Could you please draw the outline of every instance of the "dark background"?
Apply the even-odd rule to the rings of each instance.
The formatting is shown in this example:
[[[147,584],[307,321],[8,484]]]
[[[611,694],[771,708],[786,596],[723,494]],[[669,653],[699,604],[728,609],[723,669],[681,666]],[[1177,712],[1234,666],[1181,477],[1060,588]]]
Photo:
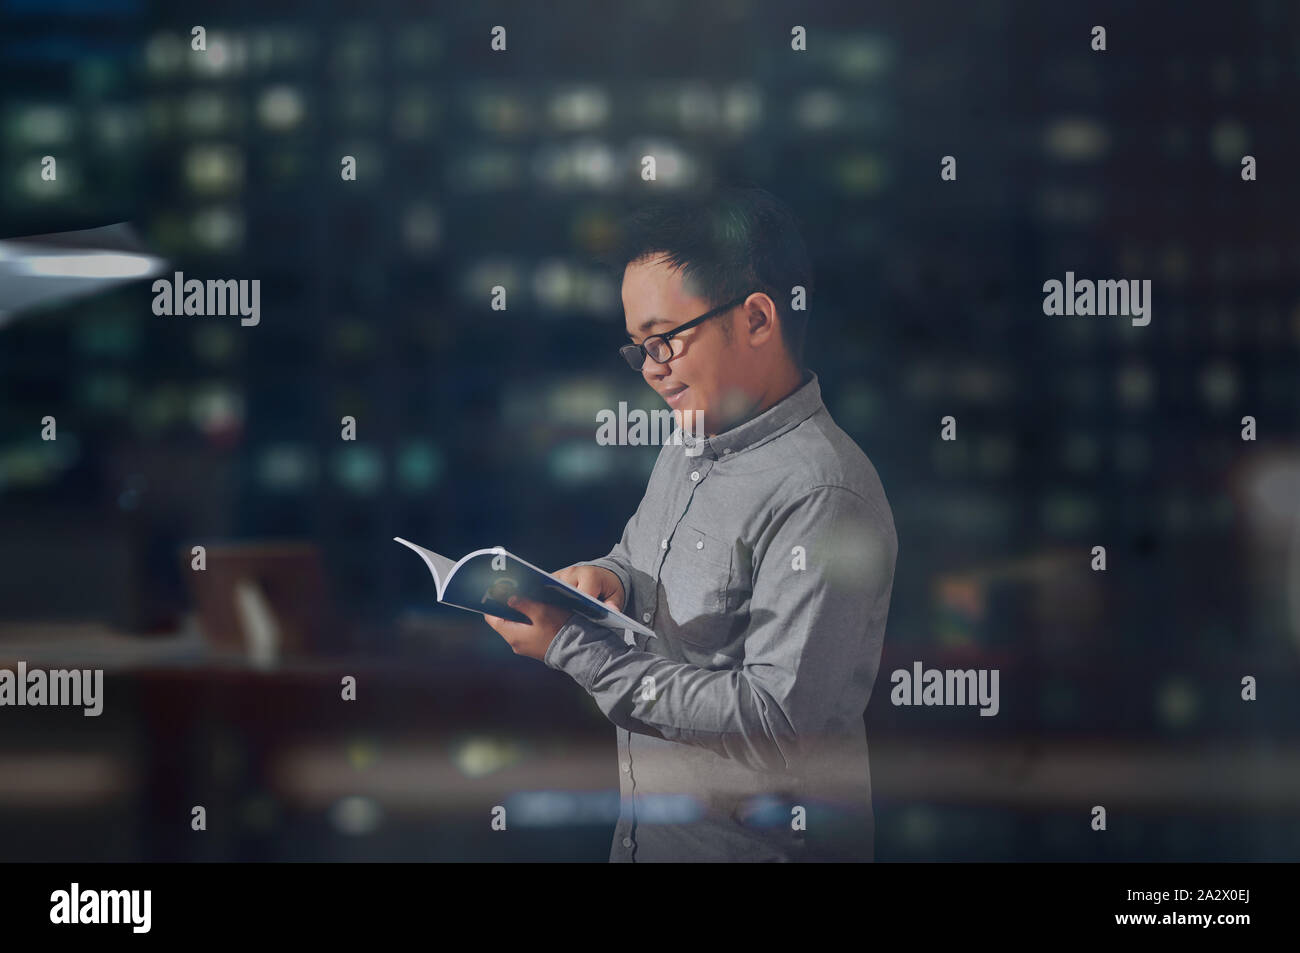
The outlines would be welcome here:
[[[658,402],[615,353],[624,335],[618,280],[595,265],[621,214],[654,198],[722,183],[766,187],[796,210],[815,263],[808,355],[832,414],[877,466],[894,511],[900,549],[882,669],[868,714],[880,860],[1271,860],[1300,858],[1300,549],[1298,131],[1300,8],[1289,2],[783,4],[652,2],[618,4],[148,3],[141,0],[0,0],[0,239],[131,222],[147,246],[189,277],[262,280],[262,318],[154,316],[149,281],[23,315],[0,329],[0,659],[107,669],[106,713],[0,708],[0,859],[605,859],[617,787],[613,729],[569,679],[515,655],[482,621],[437,605],[431,578],[396,535],[454,557],[498,543],[549,569],[607,553],[639,500],[657,449],[596,445],[596,411]],[[216,651],[200,625],[180,554],[194,543],[313,543],[329,580],[323,608],[340,632],[267,669]],[[999,668],[1002,712],[890,706],[890,670],[926,666]],[[1044,316],[1043,281],[1077,277],[1151,279],[1152,319]],[[339,700],[341,675],[358,677],[358,701]],[[497,803],[514,819],[507,833],[488,829]],[[808,52],[790,51],[792,25],[808,27]],[[358,158],[358,181],[340,181],[340,156]],[[640,156],[657,156],[659,180],[641,181]],[[59,159],[57,184],[39,179],[45,154]],[[939,180],[941,156],[957,157],[957,181]],[[1259,679],[1259,701],[1240,700],[1244,675]],[[507,27],[508,53],[489,49],[495,24]],[[59,440],[40,440],[42,416],[58,418]],[[357,418],[358,440],[339,440],[341,416]],[[207,53],[190,51],[193,25],[207,28]],[[958,419],[958,441],[939,440],[944,415]],[[190,831],[195,804],[207,807],[208,831]],[[1258,182],[1240,179],[1245,154],[1258,159]],[[1107,547],[1107,571],[1090,570],[1093,545]],[[1108,50],[1090,50],[1095,24],[1107,27]],[[508,288],[508,310],[490,309],[495,284]],[[1096,804],[1109,812],[1105,833],[1088,826]],[[1256,417],[1258,440],[1242,441],[1242,416]]]

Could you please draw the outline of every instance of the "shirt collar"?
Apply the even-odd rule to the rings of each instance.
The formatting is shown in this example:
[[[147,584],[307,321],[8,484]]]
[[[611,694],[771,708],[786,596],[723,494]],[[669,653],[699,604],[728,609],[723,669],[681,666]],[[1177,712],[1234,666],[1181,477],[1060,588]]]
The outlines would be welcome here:
[[[702,445],[701,456],[712,459],[729,456],[765,443],[792,429],[823,407],[818,376],[810,370],[805,370],[801,386],[761,414],[718,435],[700,440],[683,428],[682,439],[684,445],[694,450]]]

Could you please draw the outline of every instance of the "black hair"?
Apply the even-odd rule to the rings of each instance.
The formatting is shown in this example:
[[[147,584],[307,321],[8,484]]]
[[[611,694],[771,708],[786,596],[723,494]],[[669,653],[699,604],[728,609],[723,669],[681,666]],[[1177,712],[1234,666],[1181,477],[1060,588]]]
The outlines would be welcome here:
[[[778,310],[785,346],[797,368],[803,368],[803,351],[808,312],[791,308],[792,288],[803,285],[806,299],[812,294],[812,267],[794,212],[774,196],[759,188],[724,187],[701,194],[663,200],[637,210],[623,219],[611,248],[600,259],[621,278],[627,265],[645,259],[663,258],[673,267],[680,268],[686,288],[715,307],[753,291],[767,292]]]

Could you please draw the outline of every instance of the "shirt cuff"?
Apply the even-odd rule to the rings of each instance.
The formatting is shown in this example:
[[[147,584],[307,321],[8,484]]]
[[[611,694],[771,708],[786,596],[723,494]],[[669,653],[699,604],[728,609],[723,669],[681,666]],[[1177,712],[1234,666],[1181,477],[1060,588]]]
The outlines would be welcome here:
[[[558,631],[543,656],[543,662],[550,668],[566,673],[588,692],[597,674],[612,653],[617,637],[612,631],[583,619],[575,612]]]

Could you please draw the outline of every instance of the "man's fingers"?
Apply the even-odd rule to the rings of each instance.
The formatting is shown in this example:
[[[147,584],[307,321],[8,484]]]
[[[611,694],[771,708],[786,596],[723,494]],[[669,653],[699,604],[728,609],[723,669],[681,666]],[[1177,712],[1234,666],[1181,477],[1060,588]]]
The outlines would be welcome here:
[[[584,566],[582,570],[572,567],[555,572],[556,577],[588,596],[599,600],[607,594],[603,591],[602,580],[599,574],[592,572]]]
[[[527,616],[530,624],[536,614],[535,610],[540,607],[541,604],[521,596],[516,595],[510,597],[506,604]]]

